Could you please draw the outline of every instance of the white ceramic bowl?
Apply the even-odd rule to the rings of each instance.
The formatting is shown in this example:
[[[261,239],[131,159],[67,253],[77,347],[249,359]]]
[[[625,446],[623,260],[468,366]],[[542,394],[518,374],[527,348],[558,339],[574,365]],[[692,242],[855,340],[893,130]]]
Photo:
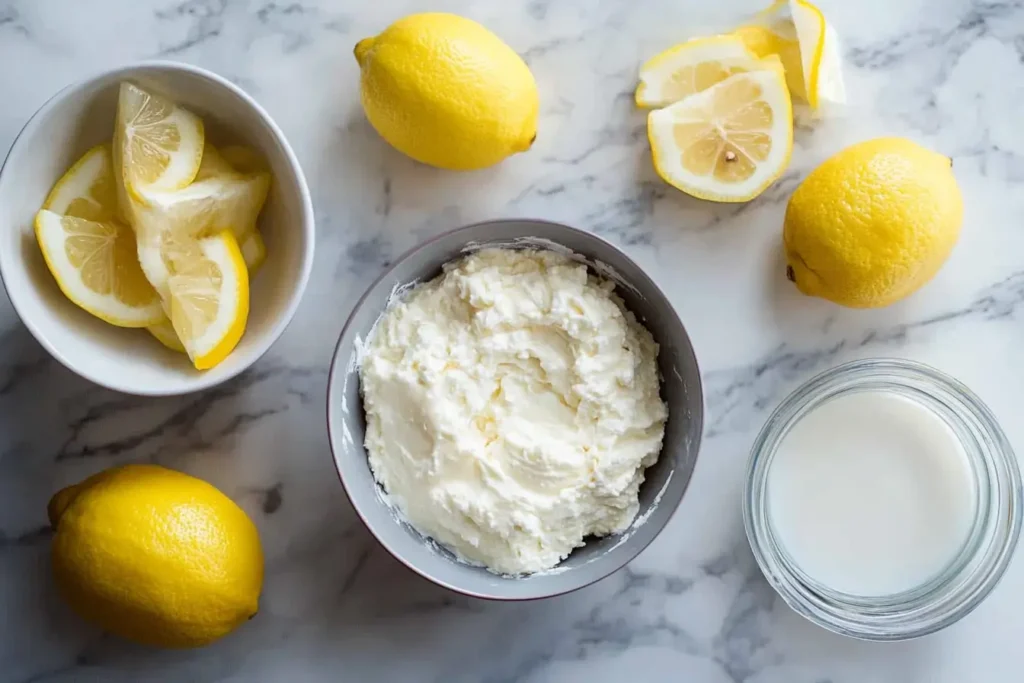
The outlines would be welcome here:
[[[283,134],[263,108],[238,87],[218,75],[194,66],[165,62],[150,62],[113,69],[61,90],[39,109],[17,137],[0,172],[0,276],[15,310],[36,339],[64,366],[99,385],[131,394],[161,396],[183,394],[217,385],[241,373],[263,355],[284,330],[296,310],[310,273],[314,250],[314,217],[309,192],[301,169]],[[259,221],[269,256],[252,281],[250,314],[245,336],[226,360],[211,370],[200,372],[193,369],[186,356],[165,349],[144,330],[117,328],[97,319],[64,298],[45,264],[33,233],[33,219],[54,183],[89,147],[111,140],[119,84],[126,79],[167,96],[203,117],[212,140],[246,144],[263,154],[273,173],[272,189]]]

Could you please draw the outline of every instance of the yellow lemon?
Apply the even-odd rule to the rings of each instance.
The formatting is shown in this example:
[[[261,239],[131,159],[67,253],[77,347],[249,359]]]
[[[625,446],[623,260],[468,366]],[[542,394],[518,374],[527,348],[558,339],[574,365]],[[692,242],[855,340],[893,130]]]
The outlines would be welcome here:
[[[359,41],[353,51],[361,69],[361,100],[368,119],[381,136],[395,148],[420,162],[445,169],[468,170],[488,167],[515,153],[529,149],[536,136],[539,101],[535,81],[525,62],[495,35],[473,20],[446,13],[413,14],[395,22],[379,35]]]
[[[47,508],[55,533],[52,544],[52,563],[58,589],[77,613],[113,633],[146,644],[175,648],[203,646],[229,633],[256,613],[263,580],[263,557],[257,529],[244,511],[216,488],[194,477],[153,465],[128,465],[104,471],[56,493]]]
[[[791,198],[785,215],[784,240],[788,264],[787,275],[803,293],[850,307],[869,308],[885,306],[906,297],[928,282],[946,261],[958,238],[963,215],[962,199],[949,158],[902,138],[881,138],[853,145],[824,162],[803,181]]]

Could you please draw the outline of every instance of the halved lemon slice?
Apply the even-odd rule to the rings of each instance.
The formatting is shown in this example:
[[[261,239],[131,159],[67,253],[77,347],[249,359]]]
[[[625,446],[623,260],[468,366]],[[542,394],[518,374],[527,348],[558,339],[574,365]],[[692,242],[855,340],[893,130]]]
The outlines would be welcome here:
[[[44,203],[42,208],[58,214],[77,217],[97,221],[113,220],[117,215],[117,201],[110,145],[98,145],[87,151],[58,181],[52,189]]]
[[[845,90],[841,69],[841,50],[837,34],[817,7],[805,0],[778,0],[757,15],[751,23],[738,29],[732,34],[742,40],[747,47],[759,57],[777,55],[785,67],[787,84],[795,101],[808,104],[814,111],[828,103],[845,103]]]
[[[137,200],[142,201],[141,193],[152,191],[171,191],[183,188],[193,182],[199,170],[203,154],[205,136],[203,122],[198,116],[164,98],[144,90],[130,83],[121,83],[115,127],[115,144],[116,168],[128,194]]]
[[[166,249],[163,256],[170,274],[167,281],[169,317],[174,330],[197,369],[208,369],[223,361],[239,342],[245,330],[249,309],[249,287],[248,274],[235,236],[228,230],[218,235],[178,245],[173,249]]]
[[[135,236],[130,227],[114,220],[96,221],[69,215],[64,216],[44,208],[35,217],[35,233],[47,265],[63,293],[74,303],[95,316],[119,327],[144,327],[160,321],[164,317],[160,299],[146,278],[137,260]]]
[[[662,179],[684,192],[703,199],[722,202],[742,202],[755,198],[781,174],[788,164],[792,148],[792,107],[781,65],[776,58],[767,58],[763,69],[735,75],[708,89],[666,108],[653,111],[648,115],[648,132],[655,170]]]
[[[169,349],[178,352],[185,353],[185,348],[179,339],[169,319],[165,318],[160,322],[145,329],[164,346]]]
[[[664,107],[708,88],[735,74],[759,68],[758,57],[748,48],[740,37],[731,35],[693,39],[669,49],[653,57],[642,65],[639,75],[640,82],[635,93],[636,105],[643,107]]]

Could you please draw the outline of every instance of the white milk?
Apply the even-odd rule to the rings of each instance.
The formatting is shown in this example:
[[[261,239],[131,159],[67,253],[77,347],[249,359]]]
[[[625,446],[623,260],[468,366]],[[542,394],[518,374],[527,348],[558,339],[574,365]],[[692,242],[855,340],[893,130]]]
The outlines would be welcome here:
[[[858,596],[885,596],[916,588],[943,570],[959,552],[968,537],[975,515],[976,497],[973,473],[962,445],[950,427],[929,408],[907,397],[874,389],[843,395],[824,403],[800,419],[782,441],[768,472],[767,491],[770,522],[781,545],[806,575],[835,591]]]

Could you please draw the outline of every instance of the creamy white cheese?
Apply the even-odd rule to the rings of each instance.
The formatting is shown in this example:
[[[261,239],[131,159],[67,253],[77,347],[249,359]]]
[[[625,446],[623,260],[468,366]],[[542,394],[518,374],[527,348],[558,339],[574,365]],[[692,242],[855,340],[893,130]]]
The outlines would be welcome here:
[[[656,342],[616,295],[611,282],[589,275],[586,267],[550,250],[485,249],[446,266],[441,276],[416,288],[384,314],[367,343],[359,373],[368,425],[365,442],[372,472],[413,527],[451,549],[463,559],[502,574],[523,574],[553,568],[590,535],[605,535],[626,529],[638,512],[638,488],[661,449],[668,409],[660,398]]]

